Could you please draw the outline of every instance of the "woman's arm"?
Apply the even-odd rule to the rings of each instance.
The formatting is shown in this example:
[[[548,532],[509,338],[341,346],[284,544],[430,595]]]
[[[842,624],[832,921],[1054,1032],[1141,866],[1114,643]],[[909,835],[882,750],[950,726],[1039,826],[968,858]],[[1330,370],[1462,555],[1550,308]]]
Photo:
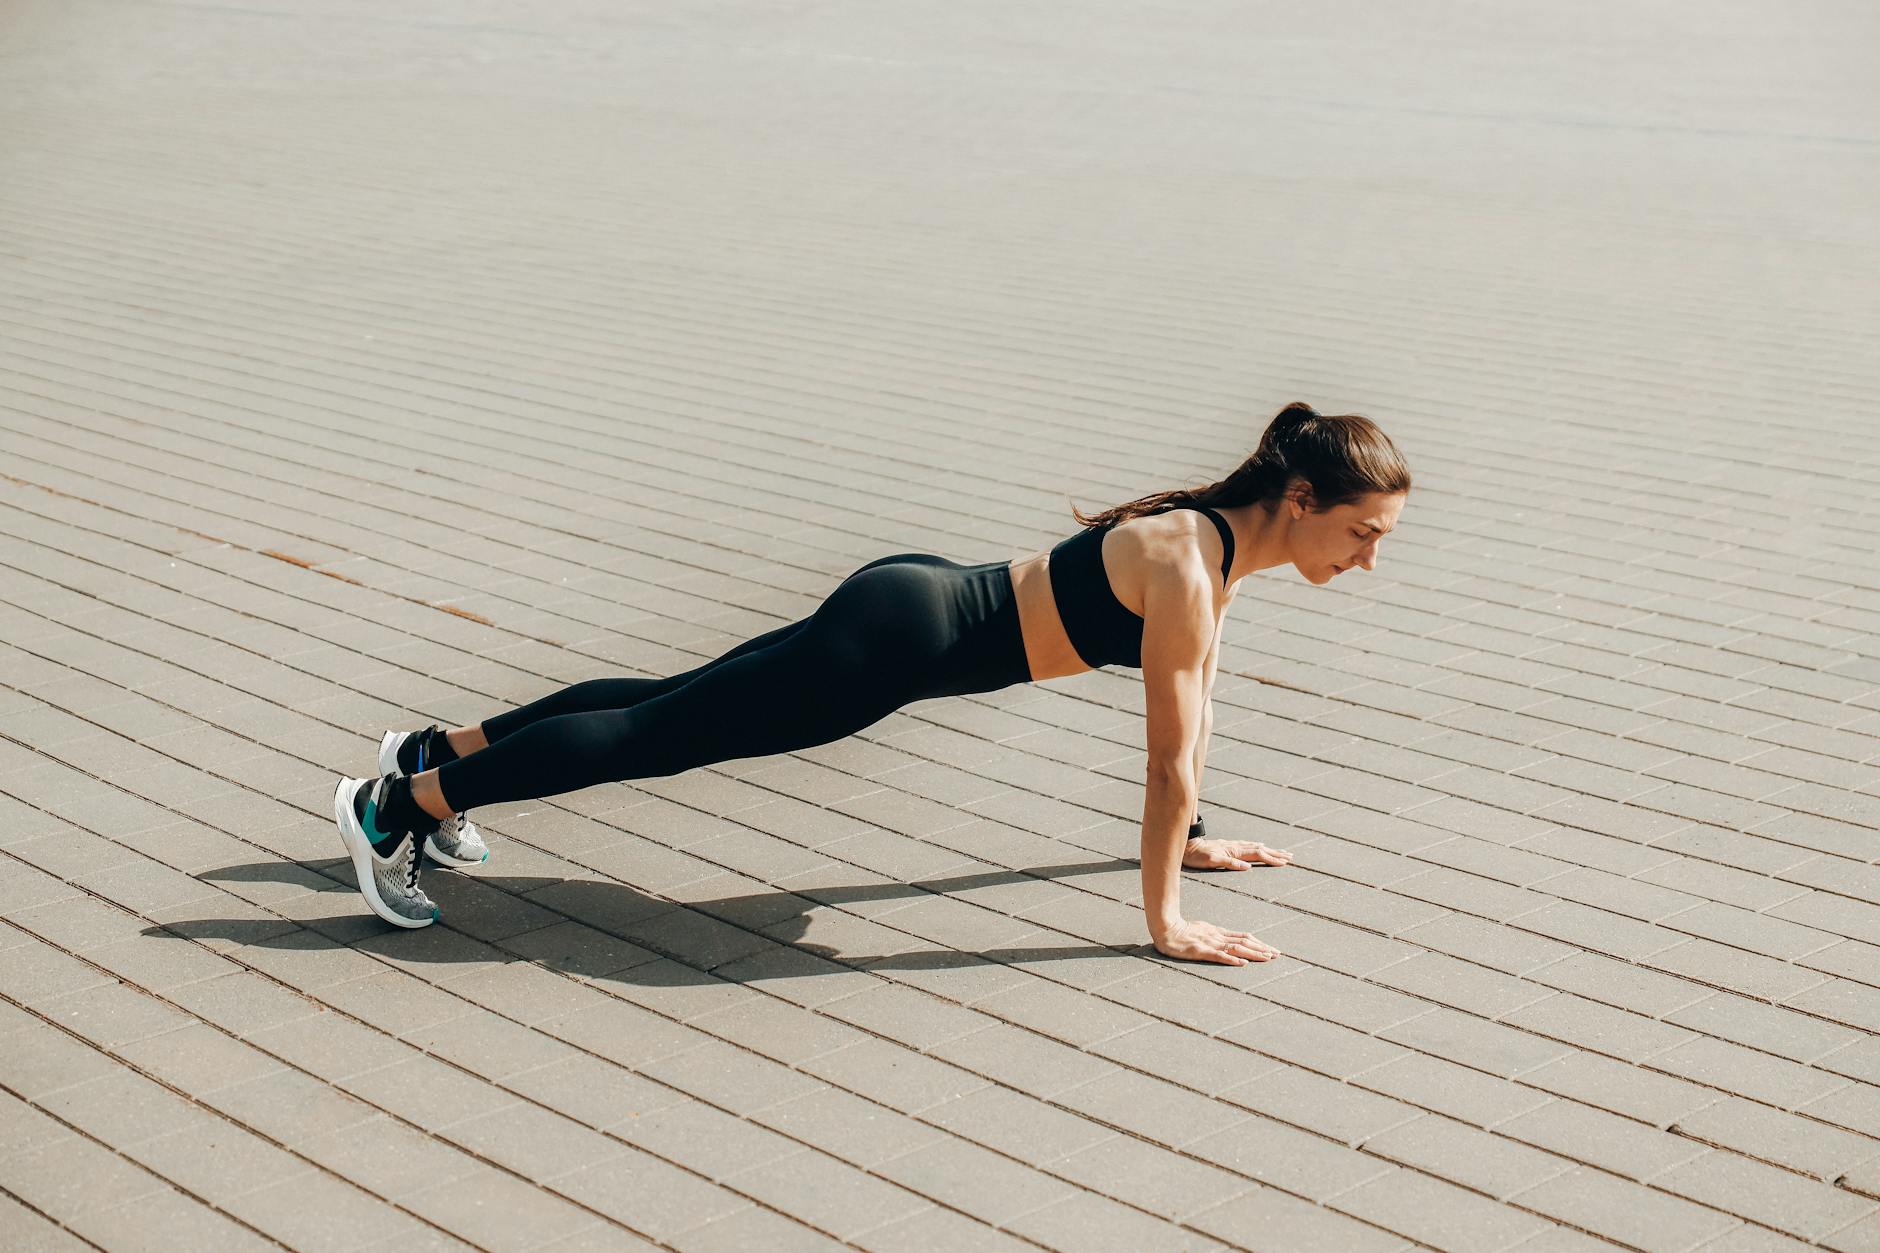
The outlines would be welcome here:
[[[1213,687],[1217,671],[1219,649],[1225,617],[1224,611],[1215,624],[1211,643],[1204,665],[1203,694],[1200,726],[1194,752],[1194,772],[1197,794],[1204,774],[1205,763],[1213,725]],[[1198,804],[1193,820],[1199,821]]]
[[[1245,870],[1257,863],[1275,866],[1291,864],[1291,854],[1285,850],[1271,849],[1258,842],[1203,837],[1190,839],[1184,848],[1183,866],[1193,869]],[[1213,724],[1213,685],[1217,672],[1219,651],[1226,614],[1224,609],[1215,625],[1214,634],[1205,665],[1205,683],[1200,732],[1195,748],[1194,769],[1198,793]],[[1198,804],[1193,822],[1200,823]],[[1229,603],[1238,588],[1227,593]]]
[[[1144,590],[1143,668],[1146,706],[1147,770],[1141,849],[1143,899],[1149,932],[1157,948],[1167,955],[1237,965],[1270,957],[1274,951],[1247,934],[1184,918],[1179,904],[1180,878],[1188,827],[1196,813],[1201,732],[1208,695],[1207,670],[1215,628],[1210,580],[1198,560],[1157,566],[1149,573]]]

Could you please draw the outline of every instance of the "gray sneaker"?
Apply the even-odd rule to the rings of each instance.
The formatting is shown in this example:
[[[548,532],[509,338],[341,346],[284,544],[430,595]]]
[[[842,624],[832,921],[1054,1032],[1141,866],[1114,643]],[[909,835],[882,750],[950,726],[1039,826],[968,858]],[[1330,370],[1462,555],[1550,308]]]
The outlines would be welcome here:
[[[425,851],[435,862],[462,869],[477,866],[488,859],[490,851],[474,824],[463,813],[457,813],[442,822],[437,832],[425,840]],[[425,733],[386,731],[381,741],[378,762],[381,775],[403,776],[404,772],[398,761],[398,750],[409,737]]]
[[[441,821],[438,830],[427,838],[424,846],[426,854],[439,863],[460,868],[474,867],[487,860],[490,852],[476,828],[461,812]]]
[[[363,824],[354,807],[361,789],[375,788],[382,780],[341,778],[334,793],[335,820],[354,868],[359,888],[373,912],[386,921],[403,928],[418,928],[430,925],[440,917],[438,908],[417,886],[422,861],[417,852],[417,840],[407,832],[387,858],[375,853],[368,830],[381,837],[388,834],[377,827],[377,796],[368,794]]]

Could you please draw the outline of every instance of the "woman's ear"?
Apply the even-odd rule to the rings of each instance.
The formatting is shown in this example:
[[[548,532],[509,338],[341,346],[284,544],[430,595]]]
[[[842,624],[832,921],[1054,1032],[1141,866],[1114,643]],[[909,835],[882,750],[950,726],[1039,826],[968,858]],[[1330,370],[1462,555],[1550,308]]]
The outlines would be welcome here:
[[[1302,479],[1295,478],[1289,484],[1285,494],[1290,517],[1296,522],[1312,509],[1313,499],[1310,485]]]

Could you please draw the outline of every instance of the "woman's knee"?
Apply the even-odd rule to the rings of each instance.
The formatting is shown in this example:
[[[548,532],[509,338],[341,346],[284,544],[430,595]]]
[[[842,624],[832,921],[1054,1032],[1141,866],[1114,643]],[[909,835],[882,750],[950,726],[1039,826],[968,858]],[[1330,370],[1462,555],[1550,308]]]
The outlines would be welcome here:
[[[644,698],[645,690],[656,685],[658,680],[642,678],[607,677],[581,681],[562,690],[556,701],[559,713],[590,713],[607,712],[627,708]]]

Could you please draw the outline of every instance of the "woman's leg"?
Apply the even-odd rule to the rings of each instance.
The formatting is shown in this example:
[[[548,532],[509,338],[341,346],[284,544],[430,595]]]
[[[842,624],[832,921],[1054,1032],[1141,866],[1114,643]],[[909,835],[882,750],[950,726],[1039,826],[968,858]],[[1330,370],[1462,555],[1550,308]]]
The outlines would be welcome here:
[[[447,732],[452,750],[461,758],[539,721],[564,714],[626,708],[668,694],[715,667],[783,641],[803,629],[811,619],[806,618],[758,635],[694,669],[662,679],[626,677],[583,681],[473,726],[457,728]],[[844,583],[878,567],[888,565],[952,565],[944,559],[927,554],[905,553],[875,559],[848,575]]]
[[[539,721],[564,714],[626,708],[668,694],[715,667],[784,640],[802,630],[811,619],[806,618],[758,635],[694,669],[662,679],[626,677],[583,681],[473,726],[457,728],[447,732],[452,750],[461,758]],[[951,565],[944,559],[926,554],[906,553],[875,559],[848,575],[844,582],[884,565]]]
[[[460,758],[546,719],[567,714],[630,708],[645,701],[668,694],[715,667],[788,638],[803,628],[809,620],[804,619],[756,636],[694,669],[661,679],[626,677],[589,680],[574,684],[528,704],[495,716],[473,727],[458,728],[449,732],[452,748]]]
[[[441,767],[432,778],[413,778],[414,795],[423,805],[437,787],[447,807],[460,811],[503,801],[549,796],[602,782],[670,775],[723,760],[770,755],[829,742],[863,729],[915,697],[929,676],[934,624],[920,595],[894,596],[892,572],[869,581],[845,581],[810,619],[772,633],[690,673],[686,681],[627,706],[549,714],[497,738],[483,751]]]

